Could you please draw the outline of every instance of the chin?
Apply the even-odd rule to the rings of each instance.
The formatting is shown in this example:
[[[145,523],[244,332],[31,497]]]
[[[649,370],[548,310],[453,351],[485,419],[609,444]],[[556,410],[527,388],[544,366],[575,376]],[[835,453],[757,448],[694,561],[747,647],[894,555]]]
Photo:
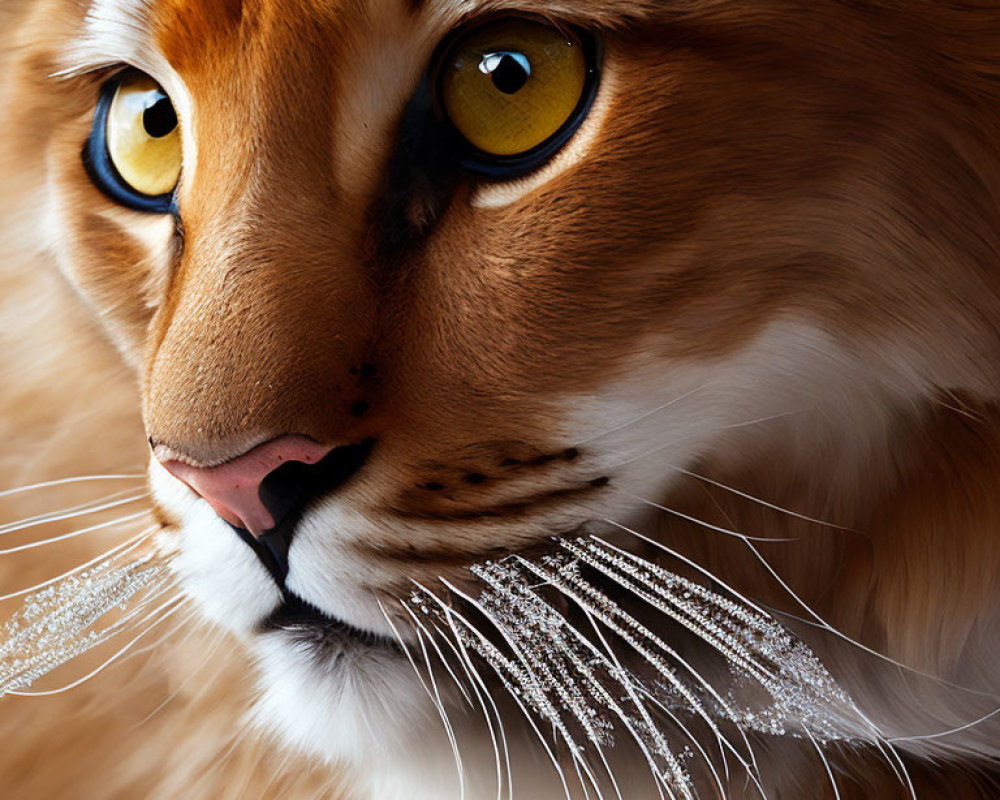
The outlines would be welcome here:
[[[408,756],[415,746],[412,732],[433,730],[436,713],[399,644],[349,627],[340,622],[311,611],[280,611],[253,637],[250,647],[258,667],[260,696],[252,715],[256,723],[278,734],[292,748],[330,762],[346,761],[360,766]]]
[[[166,530],[179,543],[171,565],[183,592],[196,602],[201,616],[239,638],[253,657],[256,672],[257,700],[249,714],[250,723],[275,735],[292,750],[335,764],[371,765],[415,761],[448,745],[436,728],[437,710],[411,661],[407,645],[395,636],[391,624],[379,613],[380,626],[364,627],[374,616],[352,621],[320,611],[337,603],[312,596],[307,601],[288,588],[281,588],[230,525],[218,517],[206,503],[152,461],[149,479],[160,510],[170,521]],[[296,575],[294,550],[290,575]]]

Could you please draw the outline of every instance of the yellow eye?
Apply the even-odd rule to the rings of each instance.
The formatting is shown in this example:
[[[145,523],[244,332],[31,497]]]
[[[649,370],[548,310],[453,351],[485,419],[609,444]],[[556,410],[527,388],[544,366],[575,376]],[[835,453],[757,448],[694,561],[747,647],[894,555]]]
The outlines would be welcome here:
[[[181,140],[177,117],[170,99],[152,79],[140,73],[129,73],[119,83],[107,111],[106,132],[107,151],[112,163],[122,180],[135,191],[148,196],[166,195],[175,188],[180,174],[182,159]]]
[[[439,72],[440,101],[451,122],[474,147],[490,156],[507,157],[524,154],[545,143],[563,128],[578,110],[588,84],[588,60],[582,41],[570,33],[539,21],[523,18],[506,18],[474,28],[460,38],[448,52]]]

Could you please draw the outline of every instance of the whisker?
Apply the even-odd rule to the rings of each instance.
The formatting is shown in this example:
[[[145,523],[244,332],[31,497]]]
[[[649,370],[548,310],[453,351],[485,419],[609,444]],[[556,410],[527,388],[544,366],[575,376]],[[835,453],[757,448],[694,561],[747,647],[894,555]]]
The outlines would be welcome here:
[[[939,739],[959,733],[972,728],[1000,714],[1000,706],[975,720],[966,723],[960,726],[930,734],[908,736],[892,737],[887,739],[888,743],[923,741]]]
[[[128,522],[134,521],[143,517],[148,517],[150,512],[146,510],[116,519],[80,529],[64,534],[46,539],[37,541],[11,548],[0,550],[0,556],[12,554],[38,548],[70,539],[89,533],[122,525]]]
[[[669,547],[626,526],[608,519],[607,523],[661,550],[691,567],[723,588],[748,607],[766,615],[761,608],[718,577],[687,557]],[[902,771],[902,778],[911,794],[915,798],[913,785],[905,765],[877,725],[871,720],[854,704],[850,702],[850,710],[865,727],[867,734],[881,751],[884,746],[895,758],[895,763],[899,765]],[[823,620],[796,595],[750,542],[745,542],[765,567],[800,604],[819,621],[821,627],[864,650],[895,664],[892,660],[856,642],[831,626]],[[635,557],[609,543],[603,542],[606,546],[629,557]],[[905,665],[896,664],[905,669]]]
[[[919,677],[933,681],[941,685],[964,693],[989,699],[1000,702],[1000,693],[975,689],[971,687],[955,683],[935,674],[922,671],[905,663],[897,661],[886,655],[873,650],[867,649],[865,645],[852,639],[845,634],[834,629],[830,631],[850,644],[891,665]],[[773,616],[786,618],[802,625],[822,630],[830,630],[825,627],[826,623],[807,618],[785,610],[767,605],[762,605],[764,609]]]
[[[521,686],[535,686],[532,699],[544,709],[544,716],[554,726],[569,748],[574,761],[582,767],[599,798],[603,797],[597,779],[589,765],[582,757],[582,751],[543,689],[537,687],[549,687],[559,695],[560,702],[569,709],[586,733],[604,763],[616,792],[620,796],[617,785],[601,748],[601,734],[595,729],[586,709],[586,705],[582,698],[571,696],[568,688],[551,671],[549,665],[539,658],[530,658],[505,625],[500,622],[493,613],[479,601],[472,598],[443,578],[438,579],[454,593],[473,605],[488,620],[504,639],[530,678],[528,683]],[[603,688],[595,681],[592,688],[604,695]],[[542,673],[541,678],[537,676],[538,671]],[[476,576],[483,579],[482,573]]]
[[[185,598],[175,596],[159,607],[141,622],[148,622],[151,618],[169,608],[166,614],[157,619],[108,659],[95,669],[86,675],[67,685],[57,689],[29,691],[8,689],[5,694],[24,697],[35,697],[52,696],[66,692],[81,685],[96,676],[126,653],[139,641],[166,619],[173,615],[182,605]]]
[[[817,753],[827,775],[834,794],[834,800],[841,800],[840,792],[828,759],[819,744],[812,735],[807,733],[807,736]]]
[[[151,526],[130,539],[113,547],[100,555],[55,577],[30,587],[0,597],[1,602],[25,595],[52,585],[72,575],[76,574],[97,563],[116,555],[123,555],[135,549],[148,539],[160,526]]]
[[[594,616],[624,641],[665,679],[674,691],[680,695],[691,710],[705,722],[718,741],[724,759],[725,749],[729,749],[748,773],[758,772],[753,756],[753,750],[744,733],[740,732],[753,763],[748,763],[722,733],[702,704],[663,662],[640,643],[630,631],[642,636],[661,652],[684,667],[695,680],[729,717],[734,717],[735,713],[713,687],[684,659],[671,647],[576,574],[571,572],[561,575],[522,559],[526,567],[536,574],[544,573],[558,590],[571,599],[586,613],[592,625]],[[584,561],[586,556],[566,543],[561,544]],[[617,574],[604,573],[625,588],[631,588],[622,582]]]
[[[641,701],[635,683],[631,680],[621,680],[620,684],[626,691],[630,699],[655,740],[661,755],[670,752],[665,738]],[[606,658],[613,665],[613,669],[621,676],[627,676],[627,673],[586,606],[580,606],[607,654]],[[671,798],[675,797],[674,793],[660,776],[655,764],[653,754],[648,751],[638,732],[633,732],[633,736],[647,758],[658,794],[663,797],[662,789],[666,788]],[[668,761],[672,769],[679,770],[679,764],[673,764]],[[599,650],[595,647],[592,652],[599,656]],[[579,637],[584,643],[587,639],[580,634]],[[691,797],[686,791],[684,797]]]
[[[456,674],[443,653],[437,643],[438,637],[434,636],[434,631],[441,633],[440,628],[435,625],[432,626],[434,630],[430,630],[419,618],[414,618],[414,623],[419,626],[426,635],[429,641],[436,652],[440,660],[451,677],[455,686],[460,692],[469,708],[474,708],[474,703],[464,684]],[[407,613],[413,617],[412,609],[407,608]]]
[[[465,792],[464,771],[461,758],[450,722],[441,700],[420,632],[416,627],[417,621],[415,616],[405,603],[400,602],[400,606],[405,610],[412,620],[413,629],[422,651],[424,661],[433,689],[427,685],[410,650],[384,606],[380,598],[376,594],[375,599],[385,619],[398,643],[442,721],[454,756],[460,784],[460,791],[463,797]]]
[[[676,551],[664,544],[611,519],[604,519],[606,523],[617,529],[630,534],[650,545],[661,550],[672,557],[694,569],[705,577],[722,587],[736,599],[762,614],[767,615],[763,609],[723,580],[691,559]],[[633,555],[605,540],[599,540],[607,547],[625,556]],[[741,534],[732,532],[735,536],[742,538]],[[690,520],[697,522],[694,518]]]
[[[708,382],[686,392],[664,403],[629,420],[603,432],[589,437],[578,442],[578,446],[589,444],[599,439],[627,428],[635,425],[640,422],[709,387],[712,382]]]
[[[663,444],[613,465],[609,469],[618,469],[666,450],[678,443],[694,436],[702,436],[702,431],[679,436]],[[714,429],[715,433],[752,426],[779,419],[797,415],[801,411],[787,411],[746,421],[719,426]]]
[[[803,619],[802,622],[826,631],[866,653],[907,672],[936,682],[941,685],[968,693],[998,699],[997,694],[979,691],[957,684],[935,675],[923,671],[894,659],[867,646],[844,633],[829,623],[798,595],[751,542],[744,542],[759,562],[781,587],[813,620]]]
[[[742,540],[749,540],[763,542],[797,542],[798,538],[751,537],[736,531],[702,521],[671,508],[646,499],[618,487],[614,487],[618,492],[644,504],[716,532]]]
[[[698,751],[709,770],[721,798],[725,796],[725,786],[712,759],[693,732],[661,701],[641,684],[637,688],[661,713],[670,718],[671,722],[682,732],[694,748]],[[728,762],[725,758],[725,752],[720,749],[720,753],[723,757],[723,762],[726,778],[729,779]],[[765,800],[767,795],[763,795]]]
[[[180,631],[185,629],[192,619],[196,619],[199,613],[196,608],[189,608],[187,614],[177,619],[172,627],[162,633],[159,637],[140,648],[132,651],[128,654],[126,660],[134,658],[155,651],[166,641]]]
[[[136,727],[142,727],[151,720],[161,711],[170,704],[213,659],[226,637],[220,631],[215,637],[215,641],[204,654],[198,666],[188,674],[172,692],[141,720],[137,723]],[[180,625],[185,626],[189,625],[190,621],[198,616],[197,610],[192,610],[191,614],[182,620]],[[191,627],[179,646],[183,647],[198,630]]]
[[[454,757],[460,785],[460,797],[464,800],[466,792],[466,786],[463,763],[458,745],[451,722],[441,696],[424,641],[424,635],[421,631],[422,627],[416,617],[409,609],[404,602],[400,604],[413,619],[418,643],[421,649],[434,696],[435,705],[444,725]]]
[[[566,800],[572,799],[563,768],[554,754],[546,738],[542,733],[532,715],[523,703],[516,690],[510,685],[501,668],[492,663],[488,658],[487,662],[494,670],[501,681],[508,690],[508,694],[518,707],[533,730],[538,740],[552,764],[561,783]],[[415,581],[416,585],[423,593],[423,597],[437,605],[455,632],[457,641],[461,641],[461,637],[454,625],[455,620],[461,623],[471,636],[479,640],[479,645],[488,651],[495,651],[495,647],[478,628],[457,611],[442,601],[438,596]],[[497,652],[497,658],[505,660],[503,656]]]
[[[724,747],[732,751],[743,767],[749,771],[751,767],[725,737],[703,705],[665,664],[634,638],[630,630],[640,635],[661,652],[684,667],[725,713],[735,715],[721,695],[684,659],[665,642],[642,625],[590,585],[572,573],[562,577],[542,567],[524,560],[526,567],[536,574],[543,572],[557,589],[587,611],[588,616],[593,615],[634,649],[647,664],[651,665],[685,701],[690,709],[707,724],[719,743],[721,751]],[[752,758],[752,749],[744,734],[743,739]],[[625,587],[616,574],[610,574],[611,578]],[[584,600],[581,595],[588,598],[589,602]],[[622,625],[615,620],[621,619]]]
[[[436,623],[432,623],[435,629],[441,634],[441,638],[455,655],[464,671],[479,702],[479,706],[487,723],[496,759],[497,793],[497,800],[502,800],[504,781],[500,760],[500,744],[502,743],[509,799],[513,800],[513,784],[508,746],[500,714],[482,679],[474,668],[456,632],[452,629],[456,636],[454,643]],[[493,719],[483,699],[483,691],[489,699],[498,724],[496,730],[493,725]],[[497,729],[499,729],[499,744],[497,737]]]
[[[47,481],[31,484],[0,491],[0,498],[30,491],[59,486],[94,481],[145,480],[145,473],[126,473],[122,474],[108,474],[73,477]]]
[[[840,525],[812,517],[769,502],[702,475],[675,465],[666,465],[671,469],[736,495],[760,505],[804,521],[822,526],[844,531],[849,531],[850,529]],[[775,541],[769,539],[766,541]]]
[[[147,491],[111,501],[112,495],[97,504],[83,504],[53,512],[37,515],[12,523],[0,525],[0,535],[11,533],[50,523],[74,518],[130,504],[148,497]],[[120,495],[126,492],[114,493]]]
[[[77,575],[71,575],[33,595],[27,595],[23,605],[3,626],[4,639],[0,643],[0,695],[29,686],[44,675],[117,636],[174,585],[168,564],[155,554],[148,554],[116,566],[114,556]],[[118,606],[125,610],[132,599],[133,607],[118,619],[99,627],[106,615]]]

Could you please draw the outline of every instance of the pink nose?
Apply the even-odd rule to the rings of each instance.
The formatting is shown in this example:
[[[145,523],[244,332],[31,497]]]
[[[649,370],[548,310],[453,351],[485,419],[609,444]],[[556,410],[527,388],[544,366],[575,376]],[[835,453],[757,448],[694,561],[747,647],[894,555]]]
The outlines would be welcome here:
[[[315,464],[324,458],[333,448],[318,443],[304,436],[283,436],[265,443],[230,461],[215,467],[195,467],[178,460],[158,446],[155,451],[156,457],[166,469],[207,501],[222,519],[257,536],[275,527],[279,522],[264,504],[259,491],[265,478],[285,463],[292,462]]]

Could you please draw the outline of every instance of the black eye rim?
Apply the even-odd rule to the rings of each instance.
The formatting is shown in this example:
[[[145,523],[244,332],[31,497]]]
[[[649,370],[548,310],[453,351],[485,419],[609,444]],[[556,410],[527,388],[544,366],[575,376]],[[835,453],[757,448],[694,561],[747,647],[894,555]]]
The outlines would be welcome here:
[[[82,158],[84,167],[93,184],[108,198],[119,204],[145,213],[166,214],[177,214],[175,191],[155,196],[141,193],[130,187],[115,167],[108,149],[107,134],[107,122],[111,104],[120,85],[129,75],[144,74],[127,68],[113,76],[102,85],[94,112],[91,130],[83,149]]]
[[[517,15],[507,14],[478,21],[474,24],[460,27],[445,38],[436,50],[431,60],[430,84],[434,89],[434,107],[436,115],[458,146],[457,163],[466,170],[495,180],[509,180],[529,174],[544,165],[569,143],[588,116],[595,102],[600,85],[604,49],[601,37],[594,32],[571,24],[554,25],[551,20],[527,14]],[[577,105],[564,123],[547,139],[530,150],[512,156],[498,156],[481,150],[470,143],[455,126],[446,112],[440,99],[443,68],[463,38],[473,31],[494,23],[510,19],[524,19],[540,23],[556,29],[564,28],[572,32],[584,49],[586,71],[584,87]]]

